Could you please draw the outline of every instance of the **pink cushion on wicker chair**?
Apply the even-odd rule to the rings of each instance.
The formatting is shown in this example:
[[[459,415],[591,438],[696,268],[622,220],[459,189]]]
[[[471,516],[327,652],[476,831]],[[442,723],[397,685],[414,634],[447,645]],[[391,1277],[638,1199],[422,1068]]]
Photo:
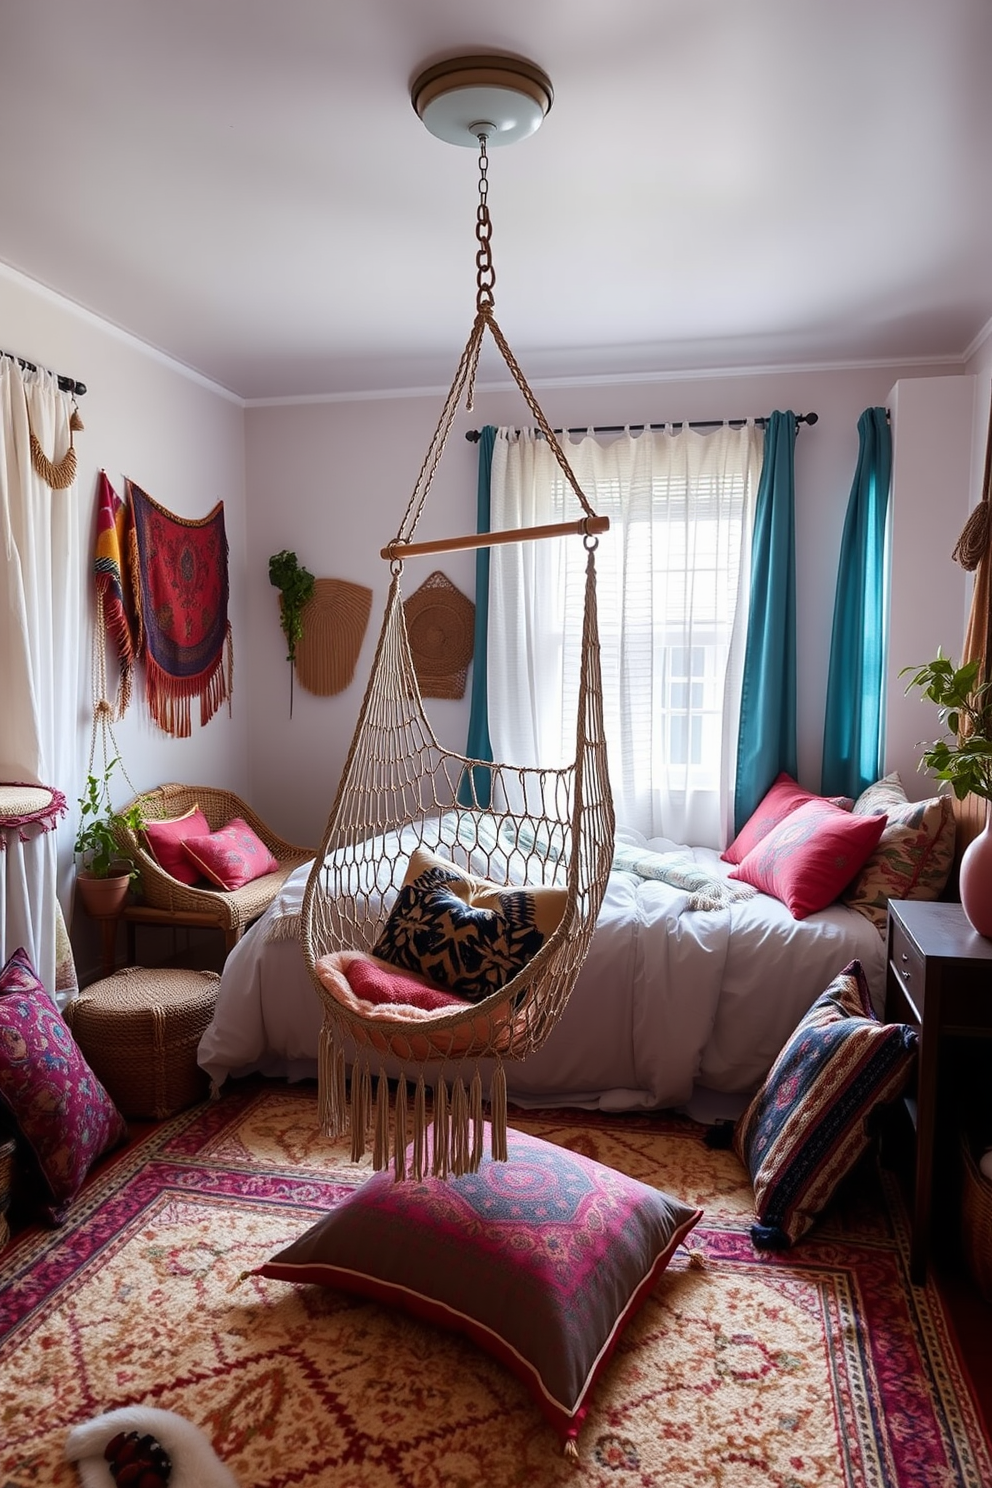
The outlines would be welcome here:
[[[266,846],[241,817],[236,817],[221,829],[201,835],[187,837],[181,845],[191,866],[197,869],[219,888],[228,891],[234,891],[263,876],[279,869],[279,863]]]
[[[199,806],[194,806],[182,815],[174,818],[147,821],[144,830],[146,845],[158,864],[177,881],[191,886],[199,882],[202,876],[201,869],[184,854],[183,845],[186,839],[209,833],[209,822]]]

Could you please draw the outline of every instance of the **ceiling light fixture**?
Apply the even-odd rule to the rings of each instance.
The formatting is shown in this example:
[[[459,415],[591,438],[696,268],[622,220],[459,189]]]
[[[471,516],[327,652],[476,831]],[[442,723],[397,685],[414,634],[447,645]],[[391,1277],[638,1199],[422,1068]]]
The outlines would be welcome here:
[[[551,82],[543,70],[525,59],[495,55],[473,55],[451,58],[428,67],[416,78],[411,89],[412,104],[425,126],[432,134],[448,143],[477,148],[479,135],[484,133],[490,146],[508,145],[535,133],[551,108],[554,96]]]

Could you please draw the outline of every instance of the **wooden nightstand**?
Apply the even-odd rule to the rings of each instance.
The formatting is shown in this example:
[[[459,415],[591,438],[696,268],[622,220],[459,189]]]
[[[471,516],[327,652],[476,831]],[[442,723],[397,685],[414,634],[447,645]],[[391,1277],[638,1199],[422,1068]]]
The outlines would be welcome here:
[[[907,1102],[916,1127],[915,1175],[911,1227],[911,1276],[914,1284],[925,1281],[931,1240],[936,1152],[945,1172],[955,1160],[952,1133],[955,1104],[946,1066],[951,1040],[992,1036],[992,941],[981,936],[970,926],[959,903],[908,901],[889,902],[885,1020],[905,1022],[920,1030],[916,1092]]]

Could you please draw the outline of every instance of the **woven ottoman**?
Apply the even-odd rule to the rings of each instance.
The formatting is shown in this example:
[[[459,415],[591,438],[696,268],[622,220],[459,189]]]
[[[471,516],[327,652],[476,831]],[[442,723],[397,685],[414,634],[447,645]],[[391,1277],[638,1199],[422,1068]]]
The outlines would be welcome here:
[[[162,1120],[206,1098],[210,1080],[196,1063],[198,1043],[214,1013],[219,977],[215,973],[176,969],[128,967],[83,989],[66,1007],[64,1015],[87,1062],[126,1117]]]

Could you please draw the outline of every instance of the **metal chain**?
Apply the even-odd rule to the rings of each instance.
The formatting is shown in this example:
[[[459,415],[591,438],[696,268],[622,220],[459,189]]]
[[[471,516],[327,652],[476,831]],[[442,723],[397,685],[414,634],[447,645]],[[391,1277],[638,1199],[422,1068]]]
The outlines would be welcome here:
[[[479,133],[480,156],[479,203],[477,209],[476,236],[479,246],[476,254],[477,276],[477,312],[494,305],[495,272],[491,252],[491,240],[492,226],[487,202],[488,186],[488,163],[486,134]]]

